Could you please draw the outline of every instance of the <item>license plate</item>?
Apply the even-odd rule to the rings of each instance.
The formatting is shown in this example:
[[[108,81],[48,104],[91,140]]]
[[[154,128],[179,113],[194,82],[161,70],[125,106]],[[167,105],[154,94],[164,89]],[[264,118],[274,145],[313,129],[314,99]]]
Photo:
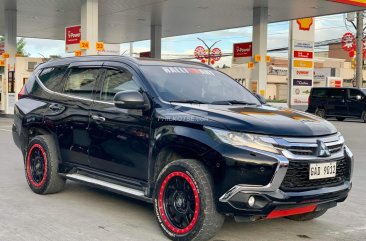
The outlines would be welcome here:
[[[316,179],[329,178],[336,177],[336,173],[337,167],[336,168],[337,162],[329,162],[327,163],[314,163],[310,164],[309,173],[309,179],[311,180]]]

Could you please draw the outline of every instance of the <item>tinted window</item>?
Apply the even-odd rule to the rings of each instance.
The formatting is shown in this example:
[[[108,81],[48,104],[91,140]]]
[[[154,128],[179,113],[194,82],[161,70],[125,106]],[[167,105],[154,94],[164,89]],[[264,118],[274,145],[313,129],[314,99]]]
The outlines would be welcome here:
[[[360,90],[354,89],[350,89],[350,99],[357,99],[357,96],[363,96]]]
[[[328,89],[328,96],[331,98],[340,99],[345,97],[345,91],[347,90],[343,89]]]
[[[67,66],[62,66],[58,67],[48,68],[42,70],[38,77],[45,86],[47,88],[50,90],[57,92],[61,92],[62,88],[62,80],[65,73],[67,69]]]
[[[91,96],[95,87],[99,72],[99,69],[75,68],[76,69],[71,69],[68,77],[65,84],[64,93],[85,98],[91,98]]]
[[[133,78],[132,74],[126,70],[121,71],[119,70],[107,70],[103,85],[103,88],[101,93],[101,97],[100,99],[104,101],[113,101],[115,94],[121,91],[134,90],[139,90],[139,88]]]
[[[224,103],[232,100],[260,105],[257,98],[246,89],[228,76],[218,71],[211,69],[196,67],[180,67],[158,66],[142,66],[141,68],[149,82],[150,82],[163,100],[168,101],[173,101],[180,102],[190,101],[206,103],[220,102]]]
[[[313,89],[312,96],[316,98],[320,98],[328,96],[327,95],[327,89]]]

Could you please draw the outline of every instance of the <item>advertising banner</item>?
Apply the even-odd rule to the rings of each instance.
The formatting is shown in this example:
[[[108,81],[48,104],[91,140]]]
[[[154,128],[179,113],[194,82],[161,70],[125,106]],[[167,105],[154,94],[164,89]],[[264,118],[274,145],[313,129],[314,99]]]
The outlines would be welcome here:
[[[248,42],[244,43],[237,43],[233,44],[233,64],[243,64],[248,63],[251,59],[253,54],[252,49],[252,42]]]
[[[313,77],[314,69],[314,63],[313,59],[314,55],[314,45],[315,23],[313,18],[304,18],[291,21],[290,28],[290,48],[289,57],[290,61],[289,82],[290,86],[289,91],[289,106],[304,106],[308,105],[308,97],[313,86],[314,76]]]
[[[81,26],[79,25],[75,26],[70,26],[65,28],[65,51],[69,53],[71,53],[80,48],[81,34]]]

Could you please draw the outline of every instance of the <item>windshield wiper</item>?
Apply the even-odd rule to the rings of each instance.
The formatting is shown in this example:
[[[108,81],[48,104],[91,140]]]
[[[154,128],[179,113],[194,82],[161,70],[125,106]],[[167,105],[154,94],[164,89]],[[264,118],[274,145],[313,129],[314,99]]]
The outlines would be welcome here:
[[[226,100],[222,101],[215,101],[210,104],[217,105],[258,105],[255,103],[243,101],[233,100]]]
[[[168,102],[173,103],[171,102],[181,103],[196,104],[208,104],[207,102],[203,102],[198,100],[172,100]]]

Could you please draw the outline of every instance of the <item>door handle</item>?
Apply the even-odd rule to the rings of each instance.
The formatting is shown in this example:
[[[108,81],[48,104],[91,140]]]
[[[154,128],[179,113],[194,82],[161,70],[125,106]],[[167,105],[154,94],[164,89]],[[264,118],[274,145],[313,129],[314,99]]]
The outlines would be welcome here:
[[[91,118],[97,122],[105,122],[106,118],[105,120],[105,117],[97,115],[92,115]]]

